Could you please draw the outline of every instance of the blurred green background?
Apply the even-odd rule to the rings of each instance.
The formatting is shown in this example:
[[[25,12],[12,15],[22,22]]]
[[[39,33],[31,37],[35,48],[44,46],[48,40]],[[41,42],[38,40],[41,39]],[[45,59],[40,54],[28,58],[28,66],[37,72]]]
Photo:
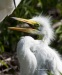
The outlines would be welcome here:
[[[18,7],[16,9],[13,13],[13,14],[5,18],[4,21],[3,20],[0,24],[0,53],[7,52],[15,52],[16,51],[16,47],[17,43],[21,36],[23,36],[27,34],[15,31],[8,30],[8,27],[11,26],[18,26],[20,23],[21,25],[21,23],[12,19],[11,17],[15,17],[13,16],[17,17],[26,18],[32,18],[32,17],[40,14],[45,15],[52,16],[52,26],[54,27],[55,35],[56,35],[55,39],[52,43],[51,46],[56,49],[62,54],[62,22],[61,22],[62,18],[62,0],[22,0]],[[61,24],[59,26],[58,22],[61,23]],[[27,35],[29,35],[28,33]]]

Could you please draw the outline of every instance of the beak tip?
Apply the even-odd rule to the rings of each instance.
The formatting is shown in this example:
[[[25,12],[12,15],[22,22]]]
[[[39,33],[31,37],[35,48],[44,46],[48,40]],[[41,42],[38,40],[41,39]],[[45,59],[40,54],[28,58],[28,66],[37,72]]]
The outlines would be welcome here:
[[[16,17],[11,17],[11,18],[16,20]]]

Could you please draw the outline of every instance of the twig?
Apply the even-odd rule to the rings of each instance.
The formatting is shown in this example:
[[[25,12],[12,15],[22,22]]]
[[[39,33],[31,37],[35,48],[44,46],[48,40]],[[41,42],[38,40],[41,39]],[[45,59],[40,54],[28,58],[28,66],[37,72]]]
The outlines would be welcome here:
[[[1,73],[7,72],[13,68],[8,68],[6,69],[5,69],[1,71],[0,72]]]

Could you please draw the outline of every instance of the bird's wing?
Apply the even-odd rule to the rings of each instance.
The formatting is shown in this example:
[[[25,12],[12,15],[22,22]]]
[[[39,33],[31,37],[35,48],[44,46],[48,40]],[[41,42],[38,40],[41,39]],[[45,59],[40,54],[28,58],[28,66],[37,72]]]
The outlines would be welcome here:
[[[0,13],[0,23],[4,18],[4,16],[5,18],[7,14],[6,10],[1,10]]]
[[[13,1],[14,0],[0,0],[0,23],[6,16],[11,14],[15,8]]]
[[[3,20],[5,17],[10,15],[14,10],[14,8],[9,8],[11,9],[6,9],[0,10],[0,22],[3,21]]]
[[[15,8],[14,1],[12,0],[0,0],[0,22],[7,16],[11,14],[13,13],[11,12],[13,12]],[[16,7],[17,7],[21,0],[15,0]]]
[[[21,0],[15,0],[16,6],[16,8],[19,4]]]

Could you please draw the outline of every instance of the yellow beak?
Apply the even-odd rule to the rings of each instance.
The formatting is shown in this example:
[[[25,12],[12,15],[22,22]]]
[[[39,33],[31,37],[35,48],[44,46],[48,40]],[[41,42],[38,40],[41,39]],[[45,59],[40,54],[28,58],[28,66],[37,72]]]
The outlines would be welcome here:
[[[36,34],[38,31],[35,27],[37,24],[38,26],[38,23],[32,20],[20,18],[14,17],[12,17],[13,19],[26,23],[33,28],[25,28],[13,27],[7,27],[12,30],[20,31],[28,33]]]
[[[12,17],[12,18],[21,22],[25,22],[25,23],[33,25],[38,24],[38,23],[32,20],[28,19],[19,18],[15,17]]]
[[[25,28],[13,27],[7,27],[12,30],[20,31],[33,34],[38,34],[36,32],[38,31],[35,29],[29,28]]]

